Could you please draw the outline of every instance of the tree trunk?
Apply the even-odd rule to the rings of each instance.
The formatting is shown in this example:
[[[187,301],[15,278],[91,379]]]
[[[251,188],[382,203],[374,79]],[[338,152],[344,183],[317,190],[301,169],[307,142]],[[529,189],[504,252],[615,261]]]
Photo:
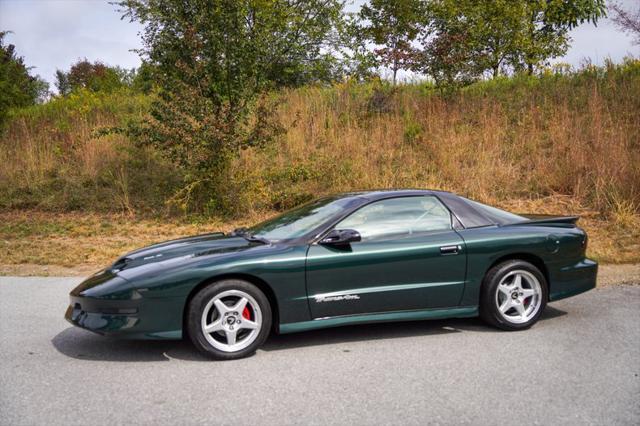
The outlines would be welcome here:
[[[396,83],[396,80],[398,68],[398,63],[397,58],[394,58],[393,71],[393,84],[395,87]]]

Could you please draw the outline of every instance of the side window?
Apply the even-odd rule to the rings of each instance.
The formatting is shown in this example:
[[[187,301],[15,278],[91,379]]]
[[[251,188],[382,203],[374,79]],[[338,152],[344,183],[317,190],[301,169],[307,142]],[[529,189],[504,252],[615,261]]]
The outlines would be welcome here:
[[[432,231],[451,229],[451,217],[449,212],[439,200],[432,196],[416,196],[395,198],[378,201],[365,206],[355,212],[336,225],[336,229],[353,229],[359,232],[363,240],[369,240],[394,236],[401,236]]]

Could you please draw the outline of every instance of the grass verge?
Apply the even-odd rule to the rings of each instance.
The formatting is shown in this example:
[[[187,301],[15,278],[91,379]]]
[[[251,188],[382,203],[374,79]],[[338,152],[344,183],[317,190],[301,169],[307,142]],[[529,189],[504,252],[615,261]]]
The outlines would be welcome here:
[[[84,275],[107,265],[123,253],[152,243],[174,238],[213,231],[229,231],[237,227],[252,224],[269,215],[256,214],[239,221],[225,222],[215,219],[187,220],[183,218],[143,218],[119,214],[50,213],[39,211],[0,212],[0,274],[11,275]],[[605,216],[581,206],[571,198],[557,196],[531,200],[515,200],[500,206],[512,211],[564,215],[577,214],[581,216],[579,223],[590,235],[588,255],[601,263],[640,263],[640,228],[637,216],[625,217]]]

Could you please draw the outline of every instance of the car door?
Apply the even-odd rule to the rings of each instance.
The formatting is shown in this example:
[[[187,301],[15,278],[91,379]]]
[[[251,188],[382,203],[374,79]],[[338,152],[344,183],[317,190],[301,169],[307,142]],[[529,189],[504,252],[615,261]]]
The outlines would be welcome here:
[[[309,246],[306,262],[306,283],[312,317],[316,318],[367,313],[424,309],[457,306],[463,293],[466,268],[464,242],[452,227],[451,214],[438,198],[429,195],[391,198],[373,202],[362,207],[338,223],[333,229],[340,230],[355,230],[361,235],[361,241],[339,246],[314,243]]]

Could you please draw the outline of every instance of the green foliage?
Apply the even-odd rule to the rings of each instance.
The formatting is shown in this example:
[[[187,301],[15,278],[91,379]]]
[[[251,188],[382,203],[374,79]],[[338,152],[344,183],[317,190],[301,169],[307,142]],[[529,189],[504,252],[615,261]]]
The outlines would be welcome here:
[[[94,92],[84,89],[78,90],[65,97],[55,97],[45,103],[13,110],[10,115],[10,120],[24,120],[29,125],[35,125],[40,120],[44,120],[48,123],[55,123],[57,127],[60,123],[78,120],[86,122],[90,122],[95,115],[110,114],[118,117],[122,124],[129,120],[140,117],[148,111],[152,98],[135,92],[127,88],[122,88],[113,92],[107,93]]]
[[[420,123],[419,123],[409,114],[405,114],[404,123],[404,127],[403,138],[404,142],[411,145],[417,143],[420,139],[423,133],[423,129]]]
[[[92,63],[85,59],[77,62],[71,66],[69,71],[56,70],[56,86],[60,95],[67,95],[74,91],[83,89],[95,92],[111,92],[126,85],[130,85],[133,78],[133,72],[119,67],[110,67],[99,61]]]
[[[376,49],[375,53],[381,64],[390,68],[393,74],[393,83],[396,84],[397,72],[402,69],[410,69],[414,54],[414,49],[411,44],[419,34],[424,23],[426,9],[424,0],[371,0],[362,6],[359,17],[364,21],[362,29],[372,43],[384,46]]]
[[[337,21],[336,32],[334,47],[332,52],[336,59],[339,69],[336,73],[354,81],[361,82],[373,79],[375,76],[375,69],[378,65],[375,55],[368,47],[369,39],[366,33],[362,31],[362,26],[358,15],[352,13],[344,15],[343,19]]]
[[[568,30],[584,22],[596,23],[606,12],[604,0],[584,0],[574,1],[552,0],[500,0],[481,2],[470,0],[435,0],[430,2],[428,24],[423,33],[423,49],[415,69],[433,76],[438,83],[450,85],[458,83],[467,84],[489,73],[493,78],[508,70],[515,71],[525,69],[531,74],[538,67],[544,66],[549,59],[563,55],[568,47]]]
[[[151,93],[154,88],[154,67],[147,62],[143,62],[139,68],[128,69],[117,66],[108,66],[99,61],[92,63],[85,59],[77,62],[70,67],[69,71],[57,70],[55,76],[56,80],[55,84],[58,90],[59,95],[66,96],[76,91],[87,90],[93,92],[102,92],[107,93],[125,88],[129,88],[136,92],[147,94]]]
[[[277,99],[268,95],[269,89],[331,79],[333,60],[325,51],[334,22],[340,17],[342,4],[336,0],[312,0],[303,2],[275,1],[225,1],[213,3],[204,0],[189,2],[178,0],[124,0],[119,3],[128,17],[145,25],[142,51],[148,63],[154,67],[159,93],[152,105],[149,119],[130,129],[130,134],[141,143],[153,146],[186,171],[184,186],[173,199],[183,209],[204,204],[224,210],[229,199],[228,170],[230,162],[240,149],[268,144],[282,131],[275,119]]]
[[[595,25],[600,18],[606,16],[606,6],[604,0],[580,0],[574,1],[550,0],[530,0],[525,3],[525,19],[523,25],[524,36],[518,50],[511,57],[511,63],[515,69],[526,68],[531,75],[535,67],[546,64],[548,59],[561,56],[566,53],[569,43],[568,31],[585,22],[590,22]]]
[[[5,45],[4,40],[8,32],[4,31],[0,31],[0,126],[4,123],[8,113],[11,108],[19,108],[34,104],[44,99],[48,92],[48,84],[38,76],[32,76],[30,73],[30,68],[25,65],[22,57],[18,56],[15,50],[15,46],[11,44]]]
[[[141,66],[135,71],[131,81],[130,85],[135,91],[147,94],[151,93],[154,88],[154,67],[146,62],[142,62]]]
[[[371,93],[367,98],[367,111],[370,113],[390,113],[393,109],[394,98],[395,92],[394,88],[384,84],[374,83],[370,85],[371,87]]]

